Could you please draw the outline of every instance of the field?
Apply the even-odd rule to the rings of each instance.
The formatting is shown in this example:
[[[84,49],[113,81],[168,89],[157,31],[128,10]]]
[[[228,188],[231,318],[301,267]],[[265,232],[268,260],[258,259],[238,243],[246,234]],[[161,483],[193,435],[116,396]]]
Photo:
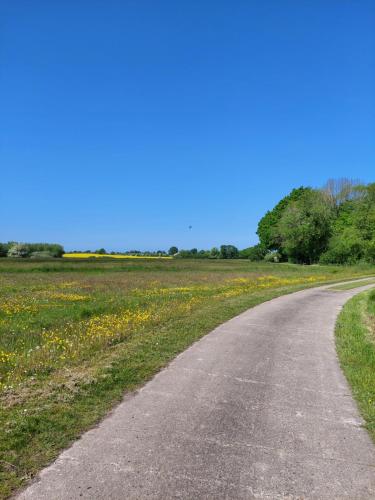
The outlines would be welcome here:
[[[27,260],[0,259],[0,498],[4,498],[31,477],[83,431],[98,421],[127,391],[132,390],[148,379],[179,352],[218,324],[247,308],[279,295],[323,283],[375,274],[374,267],[297,266],[289,264],[251,263],[247,261],[151,259],[65,259],[42,262]]]

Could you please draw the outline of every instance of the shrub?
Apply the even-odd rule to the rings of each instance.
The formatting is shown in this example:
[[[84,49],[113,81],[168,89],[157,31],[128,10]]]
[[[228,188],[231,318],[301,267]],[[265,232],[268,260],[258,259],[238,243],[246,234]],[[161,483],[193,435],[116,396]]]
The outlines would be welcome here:
[[[51,256],[56,257],[61,257],[64,253],[64,249],[61,245],[57,244],[45,243],[27,243],[28,248],[30,253],[37,252],[49,252]]]
[[[48,251],[35,251],[37,252],[33,252],[30,254],[30,258],[37,259],[52,259],[55,257]]]

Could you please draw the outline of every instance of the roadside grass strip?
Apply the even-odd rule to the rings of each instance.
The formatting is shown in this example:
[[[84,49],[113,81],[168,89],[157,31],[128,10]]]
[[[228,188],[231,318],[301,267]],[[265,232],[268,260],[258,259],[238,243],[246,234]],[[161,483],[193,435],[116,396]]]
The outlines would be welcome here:
[[[373,284],[375,285],[375,278],[373,279],[361,280],[359,281],[348,283],[341,284],[330,287],[329,286],[329,290],[338,291],[342,291],[349,290],[357,288],[368,285]]]
[[[375,290],[370,290],[357,295],[346,304],[339,316],[336,326],[336,346],[341,366],[351,387],[361,413],[365,421],[365,426],[375,443]]]

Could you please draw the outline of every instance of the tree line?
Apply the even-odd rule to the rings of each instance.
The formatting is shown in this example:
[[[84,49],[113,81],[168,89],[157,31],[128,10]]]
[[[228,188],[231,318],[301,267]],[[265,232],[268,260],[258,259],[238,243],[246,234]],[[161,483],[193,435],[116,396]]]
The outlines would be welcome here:
[[[195,248],[187,250],[173,246],[167,251],[162,250],[147,252],[132,250],[120,253],[126,255],[151,256],[171,256],[179,258],[235,259],[240,258],[248,259],[252,261],[287,262],[302,264],[352,264],[360,262],[375,263],[375,183],[365,184],[348,179],[330,180],[320,189],[302,186],[294,189],[261,218],[258,224],[257,232],[259,244],[240,250],[233,245],[224,245],[207,250],[199,250]],[[61,257],[64,253],[63,245],[46,243],[29,243],[9,242],[0,244],[0,257],[20,257],[43,258]],[[107,252],[103,247],[93,252],[104,255],[114,255],[119,252]],[[85,253],[91,253],[88,249]]]
[[[286,261],[303,264],[353,264],[359,262],[375,263],[375,183],[365,184],[348,179],[331,180],[321,189],[314,189],[310,187],[301,187],[294,189],[260,220],[258,227],[259,244],[247,249],[250,260],[261,260]]]
[[[177,247],[171,247],[168,253],[176,258],[199,258],[222,259],[233,259],[240,258],[240,252],[236,246],[232,245],[221,245],[220,248],[214,247],[210,250],[199,250],[195,248],[188,250],[178,250]]]

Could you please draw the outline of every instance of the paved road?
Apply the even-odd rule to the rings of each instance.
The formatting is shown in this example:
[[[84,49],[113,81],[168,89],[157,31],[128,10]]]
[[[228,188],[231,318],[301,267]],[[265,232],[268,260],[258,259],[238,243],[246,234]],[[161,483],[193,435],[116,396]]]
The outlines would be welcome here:
[[[311,289],[273,300],[251,309],[217,328],[179,356],[135,395],[128,397],[96,428],[88,432],[41,474],[38,480],[18,497],[23,500],[110,499],[248,499],[255,498],[276,499],[341,498],[360,499],[375,498],[375,449],[364,429],[347,384],[339,368],[335,352],[333,332],[336,317],[343,303],[360,289],[338,292],[320,289]]]

